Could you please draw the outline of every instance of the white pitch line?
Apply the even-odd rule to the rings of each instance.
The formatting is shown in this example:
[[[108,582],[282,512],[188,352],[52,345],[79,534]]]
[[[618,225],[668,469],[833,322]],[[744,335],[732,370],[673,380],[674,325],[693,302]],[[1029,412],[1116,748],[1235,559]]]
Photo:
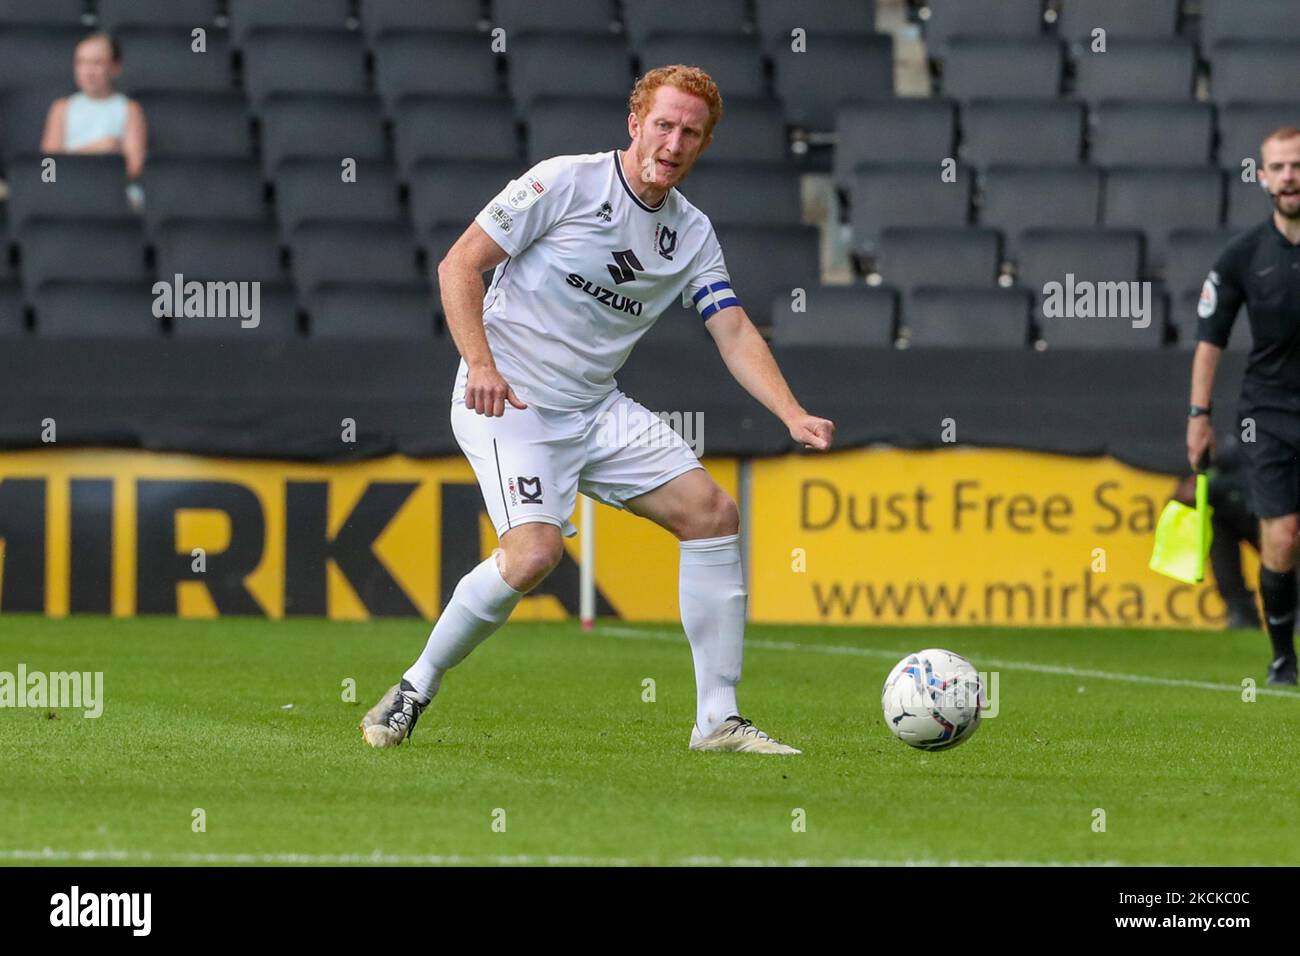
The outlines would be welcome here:
[[[31,863],[47,862],[74,863],[128,863],[170,865],[202,864],[231,865],[316,865],[522,866],[529,865],[576,866],[825,867],[1113,867],[1134,865],[1113,861],[939,860],[917,859],[892,860],[855,858],[819,859],[776,859],[694,856],[667,860],[608,857],[547,855],[417,855],[374,853],[364,854],[256,853],[176,853],[124,850],[44,850],[0,850],[0,862]]]
[[[1240,693],[1242,689],[1241,685],[1076,668],[1071,666],[981,658],[978,663],[982,667],[1025,671],[1078,678],[1086,678],[1152,685]],[[837,645],[791,642],[746,638],[745,647],[826,654],[873,657],[898,661],[909,652],[904,651]],[[659,641],[685,641],[684,632],[660,630],[643,630],[598,624],[593,633],[627,639],[639,639]],[[1257,687],[1255,694],[1300,699],[1300,691],[1290,691],[1266,687]]]

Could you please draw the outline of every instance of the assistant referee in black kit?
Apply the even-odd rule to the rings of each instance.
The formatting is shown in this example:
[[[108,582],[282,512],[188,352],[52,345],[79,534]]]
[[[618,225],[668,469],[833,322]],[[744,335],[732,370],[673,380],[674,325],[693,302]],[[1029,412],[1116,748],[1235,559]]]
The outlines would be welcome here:
[[[1274,211],[1267,221],[1234,238],[1219,256],[1203,288],[1198,308],[1198,343],[1193,362],[1190,415],[1187,430],[1188,458],[1194,469],[1206,450],[1214,450],[1210,403],[1216,368],[1241,304],[1246,304],[1253,341],[1238,407],[1239,418],[1255,420],[1254,441],[1242,440],[1250,489],[1260,521],[1260,589],[1274,657],[1266,678],[1269,685],[1297,684],[1297,665],[1292,630],[1297,607],[1296,560],[1297,535],[1300,530],[1300,128],[1284,127],[1273,132],[1262,142],[1260,179],[1272,197]]]

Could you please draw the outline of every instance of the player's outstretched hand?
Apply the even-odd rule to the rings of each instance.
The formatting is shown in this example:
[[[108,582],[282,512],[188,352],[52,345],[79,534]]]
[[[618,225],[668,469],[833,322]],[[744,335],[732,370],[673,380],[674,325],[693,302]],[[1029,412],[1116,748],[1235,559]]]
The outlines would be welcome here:
[[[821,451],[826,451],[831,447],[835,428],[833,421],[805,414],[791,422],[789,426],[791,437],[805,448]]]
[[[526,409],[527,405],[519,400],[512,388],[495,368],[470,369],[467,381],[465,397],[467,407],[479,414],[495,417],[503,416],[506,401],[518,409]]]

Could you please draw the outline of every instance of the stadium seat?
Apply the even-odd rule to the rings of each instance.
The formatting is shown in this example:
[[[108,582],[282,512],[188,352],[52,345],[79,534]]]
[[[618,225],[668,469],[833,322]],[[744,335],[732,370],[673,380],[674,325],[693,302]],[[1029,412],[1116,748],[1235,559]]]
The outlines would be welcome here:
[[[1044,316],[1041,311],[1035,316],[1042,347],[1049,349],[1108,349],[1153,350],[1163,347],[1166,335],[1167,298],[1157,284],[1143,283],[1150,293],[1148,303],[1150,313],[1144,325],[1135,328],[1133,315],[1105,317]],[[1137,305],[1129,301],[1128,310],[1135,313]],[[1115,303],[1123,308],[1124,299],[1120,298]]]
[[[800,181],[796,172],[781,166],[717,163],[694,169],[680,188],[683,195],[705,213],[714,224],[757,225],[767,224],[799,225],[802,215]]]
[[[626,147],[629,142],[627,127],[627,101],[625,96],[544,97],[533,103],[526,116],[528,164],[532,164],[556,155],[581,154]],[[708,147],[710,154],[724,133],[721,125],[715,136],[715,142]],[[724,115],[723,123],[727,123],[730,115]]]
[[[266,220],[268,211],[263,182],[256,162],[250,158],[220,158],[183,157],[150,159],[144,171],[145,218],[152,234],[163,221],[175,218],[202,219],[237,219]]]
[[[549,0],[545,3],[538,3],[534,0],[492,0],[492,26],[505,28],[511,45],[520,34],[537,31],[553,31],[574,34],[610,34],[614,27],[614,9],[609,0]],[[571,62],[566,59],[557,62]]]
[[[244,158],[253,156],[252,126],[247,104],[242,94],[235,92],[178,92],[149,90],[137,93],[137,98],[146,115],[150,162],[163,157]]]
[[[85,0],[41,0],[37,2],[30,0],[0,0],[0,28],[11,26],[74,26],[83,27],[86,10]]]
[[[757,326],[771,326],[771,302],[779,295],[789,296],[795,287],[807,289],[820,284],[819,247],[819,230],[810,226],[719,226],[716,231],[733,285],[741,304]]]
[[[958,36],[975,37],[1038,38],[1043,28],[1043,0],[928,0],[930,15],[924,26],[927,51],[930,58],[944,60],[948,55],[951,41]]]
[[[229,0],[230,27],[236,46],[242,47],[251,29],[267,27],[295,30],[343,30],[348,27],[351,10],[351,0],[246,0]]]
[[[1107,40],[1105,52],[1092,52],[1088,47],[1078,52],[1075,61],[1074,93],[1090,102],[1104,99],[1185,100],[1193,95],[1196,66],[1195,48],[1188,41],[1176,38],[1156,39],[1133,39],[1120,37]]]
[[[938,168],[943,159],[956,156],[956,107],[952,102],[939,98],[891,98],[872,101],[845,104],[838,110],[835,124],[837,135],[833,163],[836,185],[847,189],[855,168],[864,163],[892,163],[915,162]]]
[[[769,95],[761,50],[756,39],[742,35],[731,36],[673,32],[657,32],[636,47],[641,75],[664,64],[687,63],[704,69],[718,85],[724,96],[759,97]]]
[[[75,25],[57,26],[21,26],[11,27],[0,25],[0,89],[36,86],[63,85],[69,93],[74,91],[73,62],[75,47],[87,32],[85,27]]]
[[[1031,294],[1025,289],[982,288],[970,289],[923,286],[913,291],[905,300],[901,330],[903,343],[912,348],[984,348],[1021,349],[1026,347],[1028,337]]]
[[[403,217],[397,177],[393,166],[385,162],[358,163],[355,181],[343,181],[338,163],[330,160],[303,159],[288,160],[276,167],[274,181],[276,214],[282,229],[287,234],[305,220],[326,218],[365,221],[393,222]]]
[[[381,36],[375,46],[376,87],[390,110],[404,94],[419,94],[493,96],[502,90],[500,72],[502,57],[491,50],[490,42],[484,35],[439,33],[424,31],[412,31]]]
[[[208,40],[212,40],[212,26],[219,13],[219,0],[97,0],[98,29],[115,35],[125,27],[183,27],[188,31],[200,27],[208,29]]]
[[[396,157],[402,178],[406,180],[417,161],[422,159],[499,160],[522,161],[515,116],[510,100],[503,96],[474,97],[409,95],[401,98],[394,107],[394,126]]]
[[[35,334],[43,338],[128,339],[155,338],[163,334],[162,321],[153,314],[154,296],[149,281],[83,281],[61,280],[46,283],[34,292]]]
[[[696,36],[736,36],[746,33],[750,27],[745,0],[712,0],[704,4],[697,0],[622,0],[624,28],[630,45],[638,51],[651,34],[668,29]]]
[[[756,23],[759,34],[766,48],[773,51],[783,48],[788,50],[792,41],[792,31],[796,28],[804,29],[810,40],[817,35],[847,37],[868,37],[875,33],[875,0],[819,0],[815,3],[808,3],[801,0],[756,0]]]
[[[19,232],[26,220],[33,217],[108,218],[127,215],[129,211],[126,198],[126,179],[123,158],[113,155],[65,155],[54,157],[55,183],[42,181],[43,157],[29,154],[16,157],[5,165],[10,189],[10,229]]]
[[[1140,231],[1131,229],[1081,228],[1052,228],[1030,228],[1022,233],[1018,273],[1020,285],[1041,295],[1045,285],[1052,282],[1065,283],[1070,274],[1077,280],[1099,281],[1137,281],[1142,278],[1143,255],[1143,237]]]
[[[1264,139],[1278,127],[1297,125],[1295,104],[1282,102],[1237,101],[1219,105],[1218,128],[1220,139],[1218,150],[1218,166],[1239,176],[1245,159],[1258,163],[1260,159],[1260,147]]]
[[[263,169],[269,177],[276,165],[287,157],[310,156],[335,159],[352,158],[359,162],[387,158],[382,112],[377,97],[363,94],[281,94],[268,97],[261,110]]]
[[[1163,270],[1168,233],[1173,228],[1216,228],[1223,222],[1223,176],[1217,168],[1208,166],[1180,169],[1175,176],[1165,167],[1117,167],[1106,172],[1102,224],[1108,227],[1145,229],[1147,237],[1147,266],[1158,274]]]
[[[325,283],[311,294],[308,304],[310,335],[316,338],[379,340],[428,340],[435,335],[436,322],[431,291],[423,282],[395,285]]]
[[[1057,22],[1058,33],[1069,42],[1089,44],[1093,29],[1105,29],[1108,44],[1115,37],[1160,39],[1174,37],[1178,24],[1180,0],[1144,0],[1140,3],[1134,3],[1130,0],[1065,0]]]
[[[284,277],[279,240],[274,224],[246,220],[170,219],[159,226],[155,240],[157,273],[164,280],[179,273],[188,279],[281,282]]]
[[[209,338],[226,339],[252,336],[274,339],[293,339],[299,335],[297,298],[291,286],[285,282],[259,282],[257,296],[257,325],[244,327],[242,317],[233,316],[219,317],[174,317],[170,319],[171,333],[178,338]]]
[[[487,25],[480,0],[438,0],[434,2],[413,2],[409,0],[360,0],[360,15],[361,27],[371,47],[385,33],[401,34],[432,30],[455,33],[479,31]]]
[[[1293,0],[1251,0],[1247,13],[1238,0],[1200,0],[1200,40],[1206,50],[1223,40],[1300,40],[1300,22],[1297,18],[1297,9]]]
[[[1211,51],[1211,97],[1217,103],[1244,100],[1285,102],[1293,106],[1300,97],[1300,70],[1296,69],[1297,40],[1269,40],[1243,41],[1233,40],[1218,42]]]
[[[21,291],[16,282],[0,281],[0,338],[11,338],[27,335],[26,319]]]
[[[1257,181],[1243,181],[1239,173],[1229,172],[1226,178],[1227,204],[1226,224],[1232,231],[1240,231],[1257,225],[1272,214],[1273,202],[1267,190]]]
[[[1099,169],[1082,165],[1058,166],[1005,164],[988,166],[983,175],[978,218],[979,224],[1003,230],[1005,255],[1013,261],[1019,258],[1020,235],[1024,230],[1039,227],[1093,227],[1099,225],[1101,210],[1102,175]]]
[[[1230,229],[1213,229],[1177,229],[1170,232],[1168,243],[1168,262],[1166,268],[1166,284],[1175,303],[1186,293],[1198,293],[1219,256],[1236,233]]]
[[[713,140],[697,161],[701,167],[716,162],[743,161],[766,163],[782,163],[789,159],[789,143],[780,103],[772,99],[737,99],[726,97],[724,105],[724,115],[713,135]],[[623,105],[621,135],[617,141],[621,147],[628,143],[625,121],[627,108]]]
[[[875,247],[880,231],[891,226],[936,226],[959,227],[968,224],[973,173],[969,168],[958,167],[955,182],[943,182],[936,166],[909,164],[864,164],[855,170],[850,198],[850,220],[855,251],[870,252]]]
[[[184,28],[138,26],[124,28],[117,34],[123,52],[121,85],[124,90],[133,94],[137,91],[149,89],[184,90],[217,92],[230,90],[233,86],[230,49],[226,35],[214,30],[208,33],[205,53],[193,51],[190,29]]]
[[[1035,100],[973,99],[961,110],[962,144],[960,155],[963,160],[981,168],[994,163],[1029,163],[1066,164],[1080,161],[1082,157],[1085,116],[1083,105],[1078,102]]]
[[[1197,337],[1199,293],[1199,288],[1174,296],[1171,317],[1171,324],[1175,331],[1177,348],[1194,351],[1198,343]],[[1250,328],[1248,309],[1243,305],[1233,324],[1225,351],[1246,354],[1252,350],[1253,338]]]
[[[520,115],[526,114],[534,101],[543,96],[573,96],[597,93],[625,96],[633,83],[629,53],[620,38],[549,33],[530,33],[512,38],[508,56],[508,87]],[[555,69],[558,63],[564,63],[564,69]]]
[[[817,345],[891,348],[894,343],[898,305],[897,291],[887,286],[868,287],[860,285],[846,286],[817,285],[806,289],[802,311],[793,311],[794,300],[789,293],[779,295],[772,301],[773,343],[779,345]]]
[[[48,112],[54,100],[71,92],[67,85],[47,86],[0,90],[0,157],[21,153],[28,153],[39,149]]]
[[[445,225],[457,226],[462,232],[480,211],[515,178],[525,170],[523,164],[507,161],[480,161],[476,162],[426,161],[415,164],[410,180],[411,217],[419,234],[426,235],[435,227]]]
[[[891,227],[881,231],[875,262],[876,272],[884,283],[906,293],[921,285],[964,287],[995,287],[1001,261],[1000,238],[995,230],[977,227],[947,229],[940,227]]]
[[[145,279],[145,240],[141,223],[135,219],[48,219],[36,218],[27,220],[19,236],[21,273],[24,286],[30,293],[48,279]]]
[[[824,33],[809,35],[806,52],[795,52],[786,45],[777,46],[773,53],[775,88],[784,105],[786,120],[793,125],[815,130],[832,130],[835,124],[835,111],[844,102],[860,99],[891,96],[894,91],[892,36],[879,34],[846,37],[836,34]]]
[[[269,95],[277,93],[325,93],[338,94],[361,93],[366,90],[365,52],[359,37],[353,34],[321,30],[259,29],[245,35],[243,47],[243,65],[245,86],[256,111]]]
[[[1017,38],[967,37],[957,36],[951,41],[943,70],[943,86],[945,95],[964,100],[979,98],[1055,98],[1061,91],[1062,55],[1059,41],[1049,37]]]
[[[392,284],[419,282],[421,278],[418,266],[416,246],[408,223],[375,223],[329,220],[314,220],[301,223],[289,236],[290,258],[295,284],[309,301],[319,286],[327,282],[350,282]]]
[[[1119,100],[1103,100],[1092,108],[1091,161],[1102,166],[1157,164],[1201,166],[1211,162],[1214,131],[1213,106],[1189,100],[1185,102],[1154,102]]]

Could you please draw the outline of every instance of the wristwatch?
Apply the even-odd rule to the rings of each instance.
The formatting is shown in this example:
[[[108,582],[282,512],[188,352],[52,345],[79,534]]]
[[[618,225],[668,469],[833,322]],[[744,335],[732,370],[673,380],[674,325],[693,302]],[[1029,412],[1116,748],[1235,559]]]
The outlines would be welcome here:
[[[1202,416],[1209,417],[1211,412],[1211,407],[1192,404],[1189,409],[1189,417],[1194,418]]]

